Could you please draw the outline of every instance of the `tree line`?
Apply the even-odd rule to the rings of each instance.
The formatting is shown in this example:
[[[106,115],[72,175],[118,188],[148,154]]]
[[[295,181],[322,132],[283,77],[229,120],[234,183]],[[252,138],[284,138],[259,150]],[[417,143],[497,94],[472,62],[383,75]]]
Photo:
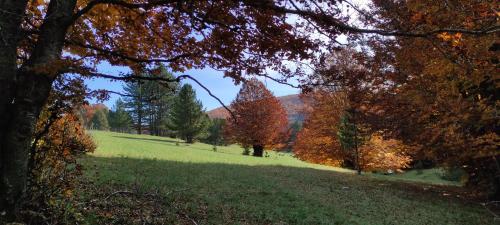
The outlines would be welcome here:
[[[188,143],[192,143],[196,141],[203,141],[215,145],[220,145],[224,143],[223,138],[222,126],[225,120],[219,119],[210,119],[206,113],[201,102],[196,97],[196,93],[190,84],[181,85],[177,82],[164,83],[153,81],[129,82],[124,85],[123,99],[118,97],[112,109],[108,109],[104,104],[84,105],[78,110],[79,117],[85,129],[106,130],[127,133],[148,134],[158,136],[165,136],[181,138]],[[156,72],[154,76],[163,77],[170,80],[174,77],[164,66],[160,66],[154,70],[149,70]],[[152,73],[142,73],[141,75],[146,77],[153,76]]]

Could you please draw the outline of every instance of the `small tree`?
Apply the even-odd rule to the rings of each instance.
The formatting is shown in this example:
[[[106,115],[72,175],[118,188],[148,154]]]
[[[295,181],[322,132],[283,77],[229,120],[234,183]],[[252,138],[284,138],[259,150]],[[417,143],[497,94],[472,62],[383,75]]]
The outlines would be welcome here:
[[[254,78],[244,83],[235,100],[232,102],[231,107],[235,116],[234,120],[228,121],[226,128],[226,132],[235,142],[239,143],[243,146],[252,146],[254,151],[253,156],[262,157],[264,148],[281,148],[288,137],[288,123],[286,111],[277,99],[264,85],[263,83]]]
[[[298,133],[299,133],[302,128],[302,123],[299,121],[294,121],[290,126],[290,135],[287,142],[288,147],[288,151],[291,151],[291,149],[295,142],[297,138]]]
[[[199,100],[196,99],[196,94],[191,85],[185,83],[181,89],[174,101],[171,117],[171,123],[172,129],[176,131],[178,136],[184,140],[188,143],[193,143],[196,138],[197,138],[205,132],[208,122],[208,118],[204,112],[202,104]]]
[[[224,141],[223,129],[225,124],[225,119],[215,118],[210,120],[210,123],[207,130],[208,134],[206,139],[205,140],[206,142],[215,146],[222,144]]]

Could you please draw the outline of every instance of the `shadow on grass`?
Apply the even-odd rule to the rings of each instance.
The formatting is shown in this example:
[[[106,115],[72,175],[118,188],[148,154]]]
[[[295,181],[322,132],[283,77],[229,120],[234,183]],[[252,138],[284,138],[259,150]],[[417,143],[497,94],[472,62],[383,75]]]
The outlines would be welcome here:
[[[136,137],[129,137],[123,136],[111,135],[111,137],[118,138],[128,139],[132,140],[136,140],[151,141],[160,142],[175,143],[179,141],[170,140],[160,139],[149,138],[143,137],[140,138]],[[179,143],[181,143],[180,141]],[[183,141],[182,143],[184,143]]]
[[[484,210],[479,205],[467,203],[457,196],[463,189],[455,187],[446,187],[383,180],[346,173],[305,168],[274,165],[259,165],[255,166],[217,163],[193,163],[150,159],[120,158],[104,158],[85,155],[81,160],[85,167],[85,177],[95,185],[90,189],[96,191],[88,196],[111,199],[107,196],[119,190],[131,190],[140,189],[144,193],[159,193],[160,197],[129,200],[131,205],[119,205],[126,208],[114,211],[121,212],[136,208],[139,201],[147,201],[151,208],[157,213],[156,218],[168,218],[167,214],[161,214],[163,207],[172,207],[174,203],[176,209],[183,209],[182,214],[202,224],[278,224],[384,224],[391,223],[406,224],[488,224],[490,219]],[[104,202],[102,208],[109,209],[117,202]],[[177,223],[179,217],[157,223]],[[119,201],[123,201],[124,196],[112,196]],[[171,208],[164,208],[165,212],[170,212]],[[99,205],[95,210],[101,210]]]

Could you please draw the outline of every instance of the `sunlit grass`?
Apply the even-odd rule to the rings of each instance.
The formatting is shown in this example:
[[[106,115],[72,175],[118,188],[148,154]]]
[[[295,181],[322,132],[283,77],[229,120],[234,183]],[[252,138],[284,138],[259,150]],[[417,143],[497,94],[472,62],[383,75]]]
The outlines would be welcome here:
[[[239,145],[222,146],[218,146],[215,152],[212,145],[201,143],[187,144],[180,140],[164,137],[160,137],[145,135],[126,134],[97,131],[93,131],[92,134],[98,147],[93,156],[104,157],[125,157],[139,159],[151,159],[198,163],[216,163],[246,165],[276,165],[296,167],[304,167],[345,172],[352,173],[353,171],[347,169],[331,167],[307,163],[294,158],[291,154],[272,151],[268,151],[266,157],[261,158],[242,155],[243,150]]]
[[[444,197],[432,192],[425,192],[423,184],[413,184],[391,181],[381,175],[368,175],[358,176],[348,170],[315,165],[300,161],[287,154],[270,152],[269,157],[259,158],[241,155],[242,149],[237,146],[218,147],[217,152],[212,151],[212,146],[198,143],[191,145],[187,145],[174,139],[154,137],[145,135],[133,135],[104,132],[92,132],[99,147],[92,155],[82,158],[85,169],[85,183],[82,187],[82,201],[87,203],[99,198],[91,204],[86,203],[86,217],[91,224],[195,224],[237,224],[487,224],[492,222],[492,218],[478,205],[466,204],[451,197]],[[137,195],[111,195],[118,190],[131,191]]]

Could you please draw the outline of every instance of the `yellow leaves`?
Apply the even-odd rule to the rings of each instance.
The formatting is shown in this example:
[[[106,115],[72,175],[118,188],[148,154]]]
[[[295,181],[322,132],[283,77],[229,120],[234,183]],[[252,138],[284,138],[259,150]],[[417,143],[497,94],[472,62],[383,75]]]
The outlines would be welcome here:
[[[401,141],[394,139],[384,139],[380,134],[374,133],[370,138],[364,145],[360,147],[360,153],[362,168],[369,171],[380,170],[386,170],[390,169],[395,170],[408,167],[411,159],[407,154],[410,149],[409,147],[404,145]]]
[[[462,33],[459,33],[451,34],[447,32],[445,32],[438,34],[437,37],[446,42],[450,42],[453,47],[457,47],[457,46],[461,45],[462,41]]]
[[[73,196],[73,191],[70,189],[65,189],[63,193],[65,197],[69,198]]]

